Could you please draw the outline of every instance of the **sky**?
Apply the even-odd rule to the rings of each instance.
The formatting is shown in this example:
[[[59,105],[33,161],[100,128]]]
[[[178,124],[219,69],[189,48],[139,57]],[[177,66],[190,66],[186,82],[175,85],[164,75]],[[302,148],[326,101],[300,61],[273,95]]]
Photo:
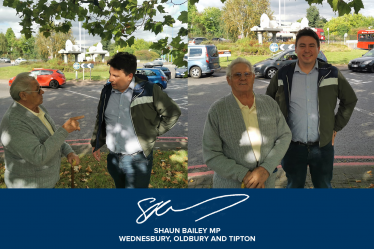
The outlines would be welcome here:
[[[281,0],[281,15],[282,21],[290,22],[294,22],[301,18],[306,17],[306,10],[310,7],[305,0]],[[328,20],[334,17],[338,17],[338,14],[334,12],[326,0],[324,0],[323,5],[315,4],[315,5],[319,10],[320,16],[324,17]],[[221,8],[225,5],[219,0],[214,0],[204,1],[200,0],[197,6],[198,11],[203,11],[204,8],[209,7],[216,7]],[[374,9],[373,0],[362,0],[365,8],[358,13],[360,13],[365,16],[374,16]],[[270,5],[271,9],[274,13],[274,17],[278,20],[279,14],[279,0],[270,0]],[[284,16],[284,9],[286,14]],[[285,8],[283,7],[285,3]]]
[[[167,15],[171,15],[176,21],[173,27],[165,26],[162,32],[156,36],[154,33],[140,29],[136,33],[132,34],[138,39],[143,39],[147,41],[156,41],[163,38],[167,37],[175,37],[181,26],[187,28],[187,24],[183,24],[179,21],[177,19],[181,11],[186,10],[187,12],[187,3],[181,5],[163,4]],[[7,29],[11,27],[15,33],[16,37],[20,38],[21,34],[20,32],[22,28],[19,24],[21,20],[16,14],[16,10],[3,6],[3,0],[0,0],[0,32],[5,34]],[[82,45],[86,44],[88,47],[98,42],[102,39],[98,36],[93,36],[88,34],[88,31],[82,29],[81,34]],[[72,30],[77,44],[79,41],[79,23],[76,21],[72,23]],[[158,11],[158,15],[153,20],[159,21],[164,20]],[[174,0],[173,2],[177,4],[185,2],[185,0]],[[139,5],[143,0],[138,0]],[[34,31],[36,31],[37,26],[34,26]],[[85,37],[85,43],[83,42]]]

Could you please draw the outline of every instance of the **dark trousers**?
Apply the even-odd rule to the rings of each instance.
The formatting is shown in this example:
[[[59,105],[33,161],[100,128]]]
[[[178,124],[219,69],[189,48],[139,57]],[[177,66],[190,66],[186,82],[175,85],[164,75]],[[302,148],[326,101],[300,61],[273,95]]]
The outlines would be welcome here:
[[[288,182],[287,188],[304,188],[307,174],[307,165],[309,165],[310,172],[313,184],[315,188],[331,188],[331,183],[333,172],[334,152],[334,148],[331,143],[325,146],[320,148],[319,145],[303,145],[291,143],[288,150],[282,161],[282,166],[286,174]]]
[[[134,155],[123,155],[110,152],[107,158],[107,165],[108,171],[112,177],[115,183],[116,188],[148,188],[150,180],[153,162],[153,151],[151,151],[150,155],[146,158],[142,152],[138,153]]]

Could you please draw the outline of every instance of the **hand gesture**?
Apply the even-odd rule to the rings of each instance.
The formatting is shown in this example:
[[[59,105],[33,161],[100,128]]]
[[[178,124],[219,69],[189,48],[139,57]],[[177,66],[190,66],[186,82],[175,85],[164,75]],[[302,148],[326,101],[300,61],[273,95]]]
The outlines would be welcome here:
[[[73,132],[74,131],[79,130],[80,132],[80,128],[79,123],[77,120],[84,118],[84,115],[81,116],[73,117],[66,121],[62,127],[69,133]]]
[[[95,159],[96,159],[99,163],[101,159],[101,155],[100,150],[99,148],[98,150],[94,152],[94,149],[96,148],[92,147],[92,152]]]

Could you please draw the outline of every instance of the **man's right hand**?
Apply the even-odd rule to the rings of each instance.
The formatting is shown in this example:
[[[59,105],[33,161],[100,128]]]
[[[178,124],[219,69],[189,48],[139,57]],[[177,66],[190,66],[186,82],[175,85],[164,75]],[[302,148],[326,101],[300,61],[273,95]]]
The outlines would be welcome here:
[[[95,159],[99,162],[100,162],[101,156],[100,149],[98,149],[98,150],[94,152],[94,148],[95,149],[93,146],[92,151],[93,155]]]
[[[84,115],[81,116],[73,117],[66,121],[62,126],[68,133],[70,133],[74,131],[79,130],[80,132],[80,128],[79,123],[77,120],[84,118]]]

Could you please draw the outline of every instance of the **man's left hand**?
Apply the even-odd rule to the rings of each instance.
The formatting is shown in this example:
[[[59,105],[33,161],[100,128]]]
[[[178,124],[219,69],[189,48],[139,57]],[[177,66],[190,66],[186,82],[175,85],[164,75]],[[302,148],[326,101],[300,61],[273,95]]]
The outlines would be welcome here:
[[[252,172],[248,178],[244,179],[244,183],[246,186],[246,188],[264,188],[265,186],[265,182],[268,178],[269,176],[269,172],[264,168],[260,166],[256,168],[252,171]]]
[[[68,162],[73,166],[74,166],[79,165],[80,161],[79,156],[77,155],[73,152],[72,152],[68,154],[67,157]],[[74,162],[74,165],[73,164]]]
[[[335,131],[333,131],[332,142],[333,147],[334,146],[334,142],[337,132]]]

